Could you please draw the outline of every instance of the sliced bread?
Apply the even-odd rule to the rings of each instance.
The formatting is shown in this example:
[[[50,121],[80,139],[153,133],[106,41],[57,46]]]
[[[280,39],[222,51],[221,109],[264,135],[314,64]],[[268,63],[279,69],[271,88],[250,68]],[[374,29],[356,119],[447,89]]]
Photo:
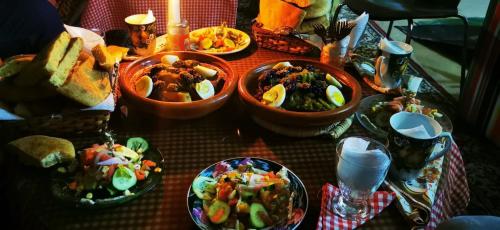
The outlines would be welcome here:
[[[86,106],[94,106],[104,101],[111,91],[111,88],[108,73],[93,69],[95,62],[94,57],[83,52],[78,62],[74,67],[69,77],[67,78],[65,83],[56,89],[59,93],[80,103]]]
[[[71,38],[67,32],[62,32],[54,41],[44,48],[41,52],[37,54],[33,61],[26,65],[21,71],[18,76],[13,79],[15,84],[19,86],[34,86],[40,81],[49,77],[58,69],[59,65],[65,54]]]
[[[83,40],[78,37],[76,38],[72,38],[66,52],[57,69],[49,78],[49,83],[54,86],[58,87],[64,84],[69,75],[70,71],[72,70],[76,63],[78,59],[83,48]]]

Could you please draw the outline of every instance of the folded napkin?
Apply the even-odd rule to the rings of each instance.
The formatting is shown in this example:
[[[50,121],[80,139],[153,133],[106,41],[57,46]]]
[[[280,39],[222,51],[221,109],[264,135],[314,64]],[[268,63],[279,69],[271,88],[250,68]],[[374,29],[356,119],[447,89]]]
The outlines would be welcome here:
[[[404,181],[386,180],[385,183],[396,195],[396,205],[400,211],[414,227],[426,227],[431,217],[431,210],[434,203],[439,181],[442,173],[443,156],[431,162],[421,170],[417,179],[409,181]]]
[[[358,42],[366,27],[367,23],[369,19],[369,15],[365,12],[364,12],[354,20],[350,21],[352,24],[352,22],[356,24],[356,25],[351,31],[350,35],[349,48],[352,49],[356,48]]]
[[[371,206],[368,218],[362,220],[354,221],[344,219],[334,213],[333,206],[333,197],[340,192],[338,188],[328,183],[323,186],[322,191],[322,198],[320,216],[317,225],[317,229],[354,229],[358,227],[381,212],[382,210],[390,204],[395,197],[394,192],[379,191],[375,192],[370,200],[370,204]]]
[[[81,37],[83,41],[84,46],[84,50],[88,52],[91,52],[92,48],[99,44],[105,46],[105,42],[103,38],[99,35],[92,31],[84,28],[71,26],[67,25],[63,25],[68,33],[69,33],[71,37]]]

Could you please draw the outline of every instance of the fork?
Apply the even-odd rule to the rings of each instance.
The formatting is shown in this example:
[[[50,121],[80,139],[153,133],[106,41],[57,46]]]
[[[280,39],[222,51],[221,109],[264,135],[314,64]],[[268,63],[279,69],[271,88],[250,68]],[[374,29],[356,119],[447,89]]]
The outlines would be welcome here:
[[[349,23],[348,21],[344,20],[340,21],[338,21],[334,24],[330,26],[329,31],[330,34],[329,35],[332,39],[333,41],[337,41],[341,40],[350,34],[351,30],[353,29],[356,24],[354,23]]]
[[[314,28],[314,32],[319,36],[320,36],[324,44],[328,43],[327,42],[327,31],[323,25],[317,24],[313,24],[312,27]]]

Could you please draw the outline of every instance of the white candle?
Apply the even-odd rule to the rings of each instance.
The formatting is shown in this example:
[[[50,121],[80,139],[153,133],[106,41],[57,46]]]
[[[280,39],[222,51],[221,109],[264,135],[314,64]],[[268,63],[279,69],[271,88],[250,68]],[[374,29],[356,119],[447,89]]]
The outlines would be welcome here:
[[[171,24],[177,24],[181,22],[180,15],[180,0],[167,0],[168,2],[168,23]]]

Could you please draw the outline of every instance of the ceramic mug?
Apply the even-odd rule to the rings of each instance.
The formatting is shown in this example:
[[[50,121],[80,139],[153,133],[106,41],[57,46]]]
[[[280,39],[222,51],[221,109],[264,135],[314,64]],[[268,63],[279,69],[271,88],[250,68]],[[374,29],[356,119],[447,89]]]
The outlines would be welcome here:
[[[388,148],[393,158],[393,162],[391,166],[391,175],[398,179],[406,181],[415,179],[421,170],[430,162],[444,155],[451,148],[451,134],[448,132],[444,132],[440,124],[433,119],[425,115],[418,113],[400,112],[391,116],[390,121],[390,129],[388,135],[389,146]]]
[[[400,87],[402,81],[402,77],[406,72],[410,57],[413,50],[412,46],[406,43],[398,41],[384,41],[379,44],[379,52],[380,54],[375,63],[375,72],[374,83],[381,87],[392,89]]]
[[[137,54],[143,56],[149,55],[153,54],[155,49],[156,29],[156,17],[147,18],[147,14],[138,14],[132,15],[124,19],[128,27],[129,33],[130,38],[133,50]]]

